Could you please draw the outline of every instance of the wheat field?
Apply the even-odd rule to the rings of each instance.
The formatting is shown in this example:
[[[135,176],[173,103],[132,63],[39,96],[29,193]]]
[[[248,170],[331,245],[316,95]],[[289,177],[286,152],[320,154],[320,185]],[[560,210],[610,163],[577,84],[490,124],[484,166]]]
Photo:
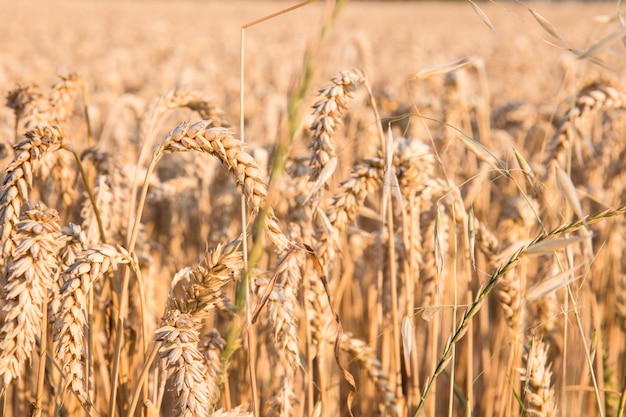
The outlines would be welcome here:
[[[288,11],[292,1],[23,1],[0,1],[0,93],[6,99],[0,109],[0,306],[0,416],[499,416],[623,416],[626,403],[626,164],[625,118],[626,34],[619,3],[474,3],[316,1]]]

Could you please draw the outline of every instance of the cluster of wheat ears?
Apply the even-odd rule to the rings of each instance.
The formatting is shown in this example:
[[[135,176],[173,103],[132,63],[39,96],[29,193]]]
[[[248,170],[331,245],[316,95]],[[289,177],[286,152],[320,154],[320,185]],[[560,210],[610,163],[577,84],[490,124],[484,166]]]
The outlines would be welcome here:
[[[433,76],[445,77],[440,103],[427,110],[382,102],[364,70],[341,70],[318,91],[312,113],[301,129],[294,118],[287,140],[269,149],[247,144],[219,105],[195,91],[173,89],[144,107],[128,98],[119,102],[137,114],[132,140],[114,142],[108,123],[95,131],[89,119],[89,86],[79,74],[65,74],[47,91],[34,84],[17,84],[5,99],[15,116],[14,145],[3,149],[7,160],[0,187],[1,260],[0,377],[1,416],[104,416],[249,416],[428,415],[543,416],[572,415],[623,416],[626,393],[622,380],[626,366],[626,227],[625,222],[626,144],[624,140],[626,93],[615,79],[597,78],[580,85],[575,97],[558,109],[535,109],[518,102],[491,112],[484,100],[467,100],[468,83],[485,81],[481,59],[468,58],[419,73],[411,81]],[[184,108],[188,117],[161,138],[156,133],[165,113]],[[428,125],[428,137],[410,137],[411,125]]]

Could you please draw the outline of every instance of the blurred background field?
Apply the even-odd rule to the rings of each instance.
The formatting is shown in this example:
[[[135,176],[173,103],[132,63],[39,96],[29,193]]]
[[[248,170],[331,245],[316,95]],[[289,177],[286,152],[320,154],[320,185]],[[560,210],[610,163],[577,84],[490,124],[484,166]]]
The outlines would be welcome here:
[[[626,362],[626,270],[624,229],[626,156],[624,133],[626,41],[619,3],[413,2],[318,2],[245,29],[244,123],[249,157],[231,136],[239,137],[241,26],[295,3],[282,1],[22,1],[0,1],[0,93],[8,105],[0,107],[0,154],[7,179],[23,161],[13,148],[47,111],[60,107],[65,145],[30,185],[31,196],[58,210],[60,224],[91,226],[90,245],[100,245],[86,189],[104,193],[102,210],[111,209],[107,244],[126,246],[137,197],[130,188],[148,186],[131,280],[123,285],[128,259],[109,247],[98,255],[116,253],[119,270],[96,278],[93,323],[83,329],[96,348],[78,365],[91,379],[87,394],[60,390],[58,384],[70,372],[50,366],[57,342],[48,341],[49,366],[36,375],[37,358],[20,366],[24,377],[2,392],[6,416],[22,416],[40,394],[37,411],[62,415],[107,414],[112,392],[119,396],[113,410],[119,416],[129,413],[131,394],[143,394],[135,415],[146,416],[184,414],[174,377],[165,347],[150,364],[148,346],[180,324],[188,306],[174,297],[191,296],[189,267],[207,269],[205,250],[234,250],[241,233],[239,181],[264,204],[271,200],[278,224],[290,239],[290,251],[280,253],[251,225],[250,243],[264,245],[251,278],[253,308],[277,269],[278,284],[255,326],[248,326],[242,299],[242,266],[229,268],[214,299],[200,290],[213,312],[202,311],[202,336],[212,335],[208,343],[179,343],[204,355],[217,393],[198,416],[241,405],[271,416],[348,415],[349,385],[333,359],[333,342],[341,344],[341,360],[356,377],[355,415],[413,415],[420,406],[425,415],[546,416],[559,415],[619,416]],[[321,253],[333,302],[346,332],[340,339],[313,261],[304,256],[304,244]],[[4,314],[17,303],[4,280],[18,280],[9,256],[1,261]],[[6,180],[0,192],[0,219],[23,190]],[[276,180],[279,198],[264,199],[275,161],[286,162],[286,174]],[[146,175],[149,156],[159,142],[170,151],[151,175]],[[198,120],[209,112],[227,131],[200,125],[180,125],[174,135],[165,136],[181,122]],[[92,138],[88,139],[81,87],[85,87]],[[337,162],[335,168],[316,173],[315,159]],[[79,176],[70,148],[84,161],[88,174]],[[127,322],[116,322],[124,310],[122,294],[130,295]],[[71,282],[71,273],[57,268],[59,283]],[[147,362],[146,390],[142,393],[140,371]],[[224,146],[221,163],[198,152],[216,154]],[[557,241],[537,248],[530,238]],[[598,212],[589,225],[577,219]],[[22,97],[30,113],[19,113]],[[313,188],[321,176],[328,184]],[[255,401],[252,381],[259,382]],[[111,370],[119,359],[121,372]]]

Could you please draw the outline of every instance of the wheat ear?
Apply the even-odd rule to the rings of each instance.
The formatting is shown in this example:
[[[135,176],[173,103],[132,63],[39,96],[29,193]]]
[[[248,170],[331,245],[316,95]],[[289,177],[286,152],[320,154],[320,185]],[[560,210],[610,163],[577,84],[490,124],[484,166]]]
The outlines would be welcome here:
[[[599,82],[595,82],[581,89],[576,98],[574,105],[568,110],[559,123],[556,131],[548,145],[546,151],[545,166],[549,166],[552,162],[556,160],[561,168],[565,168],[568,150],[576,143],[576,139],[580,137],[581,133],[578,128],[582,122],[597,113],[615,109],[622,109],[626,107],[626,95],[614,87],[605,83]],[[546,173],[551,172],[547,169]]]
[[[394,391],[390,384],[388,375],[384,372],[380,361],[376,356],[375,351],[363,341],[354,337],[349,333],[344,333],[340,339],[340,348],[350,354],[365,370],[376,386],[378,394],[382,400],[386,415],[397,416],[397,403]]]
[[[55,357],[63,372],[67,385],[75,393],[84,406],[89,407],[91,402],[88,398],[85,376],[86,359],[85,344],[85,334],[87,327],[87,296],[94,282],[111,268],[115,270],[118,264],[127,264],[133,261],[125,250],[108,245],[101,245],[87,249],[64,273],[66,279],[60,290],[60,306],[54,318],[54,329],[53,333],[55,349]]]
[[[5,386],[20,375],[20,368],[31,357],[31,353],[35,346],[36,337],[46,328],[46,323],[42,323],[42,312],[58,270],[58,254],[61,244],[58,240],[59,226],[58,212],[39,205],[24,213],[17,224],[14,239],[16,246],[7,259],[6,280],[3,295],[4,322],[0,330],[0,375]]]
[[[12,236],[13,231],[19,217],[22,205],[28,199],[33,183],[33,177],[42,159],[47,153],[56,151],[60,148],[63,135],[58,128],[37,128],[26,134],[27,139],[16,146],[16,155],[7,168],[0,192],[0,225],[2,245],[2,254],[5,258],[11,254],[15,247],[15,243]]]
[[[554,417],[558,414],[551,380],[552,374],[548,360],[548,346],[541,340],[537,341],[533,340],[527,347],[527,351],[524,357],[525,370],[523,368],[521,380],[525,383],[524,396],[527,406],[527,412],[535,416],[544,417]]]
[[[226,167],[238,186],[242,189],[253,215],[257,215],[264,207],[264,202],[267,196],[267,186],[254,158],[244,150],[246,144],[235,138],[230,130],[220,127],[211,127],[212,120],[203,120],[192,125],[188,123],[182,123],[168,134],[154,156],[155,160],[160,159],[162,154],[184,151],[196,151],[210,154],[215,157]],[[267,235],[279,252],[285,251],[289,246],[289,241],[282,232],[273,211],[269,208],[265,224]]]
[[[184,417],[196,417],[209,416],[211,403],[207,379],[208,372],[203,356],[198,347],[199,337],[199,331],[202,323],[199,317],[189,313],[183,313],[177,310],[169,310],[164,317],[162,326],[156,330],[156,340],[162,344],[159,350],[161,359],[165,360],[165,367],[166,377],[173,380],[177,396],[178,415]]]

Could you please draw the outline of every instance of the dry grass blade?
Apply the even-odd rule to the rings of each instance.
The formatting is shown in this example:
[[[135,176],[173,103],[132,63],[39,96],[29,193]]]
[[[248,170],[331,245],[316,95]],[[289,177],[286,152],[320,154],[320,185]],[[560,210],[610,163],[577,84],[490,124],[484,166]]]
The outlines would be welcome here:
[[[538,299],[548,294],[574,282],[582,277],[574,276],[574,272],[582,267],[582,264],[569,269],[546,279],[535,284],[526,290],[525,299],[530,301]]]
[[[498,36],[498,33],[494,26],[486,14],[473,0],[469,0],[469,2],[472,7],[474,11],[483,21],[496,36]]]
[[[552,36],[560,41],[562,45],[569,48],[569,44],[567,40],[563,37],[557,28],[544,17],[542,15],[530,8],[527,8],[533,17],[540,25],[544,30]]]
[[[409,79],[412,80],[417,80],[429,78],[433,76],[445,74],[449,73],[462,68],[472,63],[475,59],[475,57],[465,57],[449,62],[434,65],[421,70],[416,74]]]
[[[621,28],[613,32],[600,40],[578,55],[579,59],[583,59],[591,57],[595,55],[616,40],[623,38],[626,32],[625,28],[621,27]]]

